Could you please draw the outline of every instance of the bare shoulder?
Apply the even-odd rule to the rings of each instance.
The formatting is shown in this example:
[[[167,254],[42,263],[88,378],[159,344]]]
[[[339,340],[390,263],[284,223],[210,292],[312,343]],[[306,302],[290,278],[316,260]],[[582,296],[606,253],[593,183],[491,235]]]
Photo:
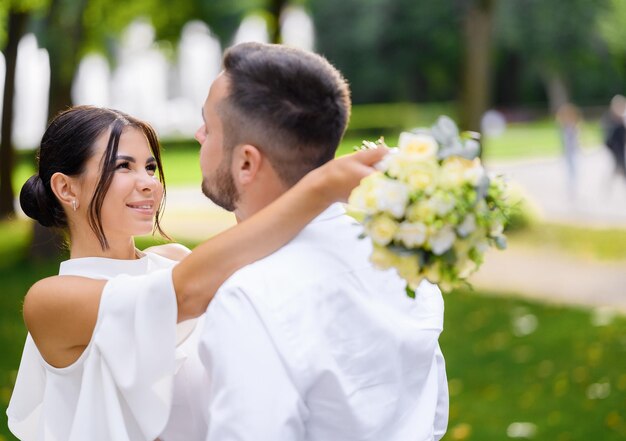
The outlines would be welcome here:
[[[42,315],[54,314],[65,308],[75,309],[78,306],[94,303],[98,303],[106,281],[76,276],[63,276],[52,276],[41,280],[35,283],[28,291],[25,297],[23,307],[25,316],[35,315],[38,319]]]
[[[89,341],[96,323],[101,296],[106,281],[74,276],[52,276],[37,282],[30,288],[24,299],[23,312],[25,323],[40,351],[46,360],[51,364],[57,366],[67,365],[76,358],[73,354],[76,348],[84,347]]]
[[[191,250],[181,244],[177,243],[169,243],[167,244],[150,247],[142,251],[149,252],[160,255],[167,258],[172,260],[179,261],[183,259],[192,252]]]

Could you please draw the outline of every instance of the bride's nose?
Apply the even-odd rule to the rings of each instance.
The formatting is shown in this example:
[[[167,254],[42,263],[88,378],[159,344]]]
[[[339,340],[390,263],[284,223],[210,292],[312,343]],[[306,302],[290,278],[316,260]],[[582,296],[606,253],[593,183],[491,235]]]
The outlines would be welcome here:
[[[156,175],[151,175],[146,172],[142,174],[138,180],[137,185],[140,191],[145,192],[153,192],[160,183]]]

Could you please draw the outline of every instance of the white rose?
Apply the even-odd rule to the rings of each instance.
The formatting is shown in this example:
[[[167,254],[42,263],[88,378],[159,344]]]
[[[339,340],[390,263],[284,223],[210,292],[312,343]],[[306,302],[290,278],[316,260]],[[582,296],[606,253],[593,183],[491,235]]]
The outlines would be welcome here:
[[[411,222],[402,222],[400,225],[395,237],[408,248],[412,248],[420,246],[425,242],[427,234],[427,226],[420,222],[413,223]]]
[[[438,150],[438,145],[435,139],[431,136],[427,134],[415,134],[407,132],[400,133],[399,142],[399,148],[402,153],[409,155],[415,159],[413,160],[423,160],[433,158],[435,158]]]
[[[389,171],[390,167],[395,163],[395,159],[399,152],[399,148],[390,148],[388,154],[383,157],[383,159],[374,165],[374,168],[379,171],[384,172]]]
[[[429,236],[428,242],[431,248],[432,252],[436,255],[441,255],[450,249],[454,243],[456,239],[456,234],[451,226],[445,226],[438,231],[437,231]]]
[[[381,180],[375,191],[379,210],[388,212],[397,218],[403,217],[405,212],[406,207],[409,200],[409,189],[404,183],[389,179]]]
[[[398,223],[385,214],[377,216],[365,225],[367,232],[375,244],[384,246],[390,243],[398,230]]]

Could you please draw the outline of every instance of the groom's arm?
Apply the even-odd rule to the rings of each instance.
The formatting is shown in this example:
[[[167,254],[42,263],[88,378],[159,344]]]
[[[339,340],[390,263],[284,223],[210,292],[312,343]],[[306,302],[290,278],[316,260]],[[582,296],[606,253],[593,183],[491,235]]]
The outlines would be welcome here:
[[[207,370],[210,380],[210,388],[206,411],[208,426],[207,441],[227,440],[248,441],[296,441],[304,439],[305,434],[304,419],[307,411],[298,391],[293,383],[273,341],[259,315],[247,296],[239,290],[221,290],[209,307],[204,328],[200,338],[200,357]]]

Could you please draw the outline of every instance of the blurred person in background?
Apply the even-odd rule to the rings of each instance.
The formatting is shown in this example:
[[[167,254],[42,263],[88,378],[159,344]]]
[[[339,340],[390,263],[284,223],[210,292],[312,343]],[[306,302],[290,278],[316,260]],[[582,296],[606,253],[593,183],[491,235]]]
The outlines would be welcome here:
[[[614,163],[612,179],[617,178],[626,183],[626,159],[625,148],[626,142],[626,128],[624,119],[626,112],[626,98],[621,95],[617,95],[612,98],[608,112],[604,117],[602,123],[604,131],[604,144],[609,150]]]
[[[577,183],[580,151],[579,132],[579,125],[581,120],[581,116],[577,107],[570,103],[566,103],[559,108],[556,114],[556,119],[560,128],[561,141],[566,168],[568,194],[571,201],[575,200],[577,192]]]

